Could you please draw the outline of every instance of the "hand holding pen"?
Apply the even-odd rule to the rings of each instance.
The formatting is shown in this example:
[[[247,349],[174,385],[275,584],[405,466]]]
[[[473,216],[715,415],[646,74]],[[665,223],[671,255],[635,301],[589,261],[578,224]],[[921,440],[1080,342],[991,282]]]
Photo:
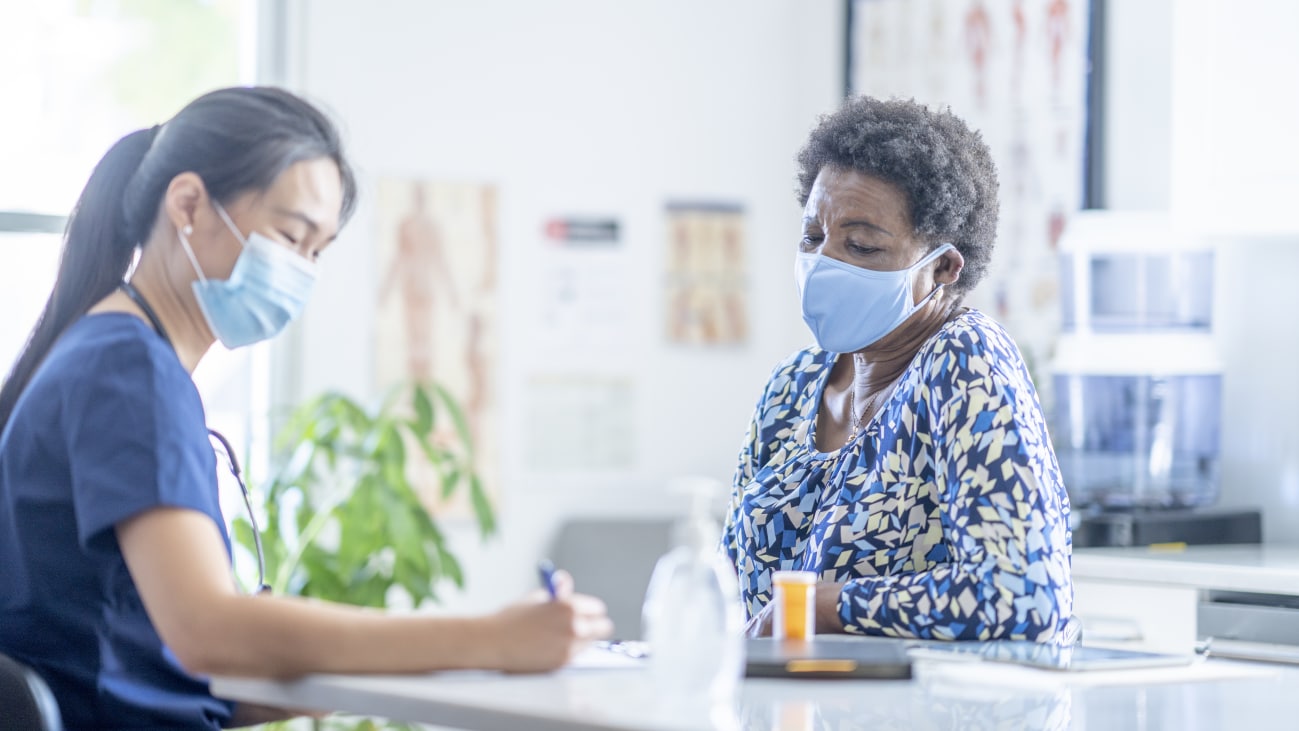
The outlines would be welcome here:
[[[542,586],[546,589],[551,600],[554,601],[558,599],[558,589],[556,583],[556,570],[552,562],[547,559],[542,559],[538,565],[538,571]]]
[[[595,646],[611,652],[617,653],[633,659],[644,659],[647,655],[647,649],[644,642],[607,641],[595,642]],[[542,559],[538,565],[538,571],[541,584],[547,590],[551,601],[558,600],[558,593],[556,570],[552,562],[547,559]]]
[[[494,666],[510,671],[521,672],[550,670],[563,666],[594,641],[608,638],[614,631],[604,603],[595,597],[574,593],[572,577],[546,560],[538,565],[538,574],[543,587],[543,591],[534,591],[527,599],[502,610],[491,617],[495,643],[504,653]]]

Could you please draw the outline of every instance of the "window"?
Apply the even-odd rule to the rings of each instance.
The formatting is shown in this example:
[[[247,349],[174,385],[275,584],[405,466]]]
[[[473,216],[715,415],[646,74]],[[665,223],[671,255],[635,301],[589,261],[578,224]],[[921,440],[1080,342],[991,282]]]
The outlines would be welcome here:
[[[0,67],[24,71],[0,75],[0,98],[5,98],[7,114],[0,116],[0,171],[0,210],[66,215],[94,165],[113,142],[128,132],[163,121],[187,101],[210,88],[250,82],[255,78],[253,33],[256,5],[245,0],[45,0],[0,4],[0,26],[8,30],[0,50]]]
[[[93,167],[113,143],[127,133],[165,121],[191,99],[210,89],[254,82],[256,73],[258,3],[254,0],[43,0],[0,3],[0,28],[7,30],[0,46],[0,68],[22,70],[0,75],[0,97],[5,100],[5,114],[0,115],[0,309],[0,379],[6,376],[45,303],[55,278],[64,223]],[[222,430],[244,457],[254,431],[263,440],[270,364],[265,350],[226,351],[217,345],[194,376],[208,411],[209,426]],[[228,517],[243,512],[237,489],[232,493],[222,481],[222,495]]]
[[[5,313],[0,319],[0,357],[4,365],[0,366],[6,374],[28,336],[48,297],[58,264],[60,240],[57,234],[19,232],[0,230],[0,312]]]

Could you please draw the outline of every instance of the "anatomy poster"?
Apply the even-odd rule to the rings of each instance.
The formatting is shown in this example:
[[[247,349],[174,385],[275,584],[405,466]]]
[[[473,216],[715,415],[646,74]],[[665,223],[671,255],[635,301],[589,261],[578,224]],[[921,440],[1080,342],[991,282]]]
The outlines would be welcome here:
[[[377,240],[379,281],[376,325],[375,372],[381,393],[392,385],[412,381],[439,383],[449,391],[464,410],[475,448],[476,467],[489,493],[495,493],[496,461],[494,432],[495,400],[492,375],[497,352],[496,281],[498,242],[496,188],[487,184],[381,179],[377,198],[379,230]],[[427,467],[412,474],[423,494],[432,499],[434,476]],[[439,418],[435,438],[455,438],[450,418]]]
[[[1080,208],[1083,195],[1087,33],[1087,0],[857,0],[853,3],[849,70],[853,93],[884,97],[914,98],[931,106],[946,106],[984,136],[991,149],[999,173],[1001,210],[997,243],[988,276],[968,298],[968,303],[988,312],[1005,324],[1024,351],[1039,387],[1047,383],[1039,369],[1051,358],[1059,320],[1057,243],[1070,215]]]
[[[674,203],[667,206],[667,267],[665,285],[665,308],[666,339],[669,343],[687,345],[737,345],[746,342],[749,332],[746,279],[747,271],[743,209],[739,205],[703,203]]]

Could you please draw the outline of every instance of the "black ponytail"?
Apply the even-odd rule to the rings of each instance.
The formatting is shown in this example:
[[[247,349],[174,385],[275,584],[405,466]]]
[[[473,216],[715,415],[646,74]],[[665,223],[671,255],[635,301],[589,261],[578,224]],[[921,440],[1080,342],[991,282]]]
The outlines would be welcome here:
[[[343,155],[337,129],[318,109],[287,91],[266,87],[246,87],[215,90],[191,102],[163,127],[137,131],[119,140],[96,166],[68,222],[56,284],[31,336],[0,390],[0,431],[2,435],[20,396],[62,332],[122,282],[132,262],[136,248],[146,241],[156,220],[166,188],[177,174],[194,171],[202,178],[210,196],[224,203],[247,191],[266,190],[285,169],[301,161],[331,158],[339,167],[344,193],[340,220],[346,221],[355,206],[356,188],[353,174]]]
[[[59,335],[94,304],[109,294],[123,279],[132,260],[136,243],[127,236],[123,214],[122,193],[148,151],[157,128],[130,133],[114,144],[93,171],[68,222],[55,286],[40,317],[23,350],[0,391],[0,433],[6,424],[20,394]]]

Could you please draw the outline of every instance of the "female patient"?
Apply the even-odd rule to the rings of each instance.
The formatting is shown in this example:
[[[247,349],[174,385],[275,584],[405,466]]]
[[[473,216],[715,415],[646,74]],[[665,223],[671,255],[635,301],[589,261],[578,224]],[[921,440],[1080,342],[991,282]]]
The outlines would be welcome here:
[[[1035,391],[1018,350],[1002,328],[982,313],[961,307],[961,300],[981,279],[991,256],[998,212],[996,174],[985,143],[949,112],[933,112],[915,102],[857,98],[820,122],[799,157],[803,231],[792,252],[803,317],[818,343],[777,365],[760,399],[739,459],[724,542],[740,576],[752,634],[769,632],[772,571],[794,569],[817,572],[817,630],[938,639],[1059,639],[1072,613],[1068,503]]]
[[[541,671],[561,666],[587,641],[611,631],[602,603],[563,587],[558,601],[529,600],[489,616],[459,619],[393,615],[283,597],[241,595],[232,578],[230,546],[218,504],[215,457],[191,373],[216,339],[234,348],[272,337],[300,313],[314,281],[316,262],[354,206],[355,185],[333,125],[318,110],[287,92],[262,87],[214,91],[192,102],[163,126],[130,134],[116,144],[94,170],[69,223],[57,283],[31,339],[0,392],[0,649],[36,669],[53,689],[71,728],[209,728],[265,720],[277,713],[212,698],[204,674],[288,677],[310,672],[409,672],[453,668]]]

